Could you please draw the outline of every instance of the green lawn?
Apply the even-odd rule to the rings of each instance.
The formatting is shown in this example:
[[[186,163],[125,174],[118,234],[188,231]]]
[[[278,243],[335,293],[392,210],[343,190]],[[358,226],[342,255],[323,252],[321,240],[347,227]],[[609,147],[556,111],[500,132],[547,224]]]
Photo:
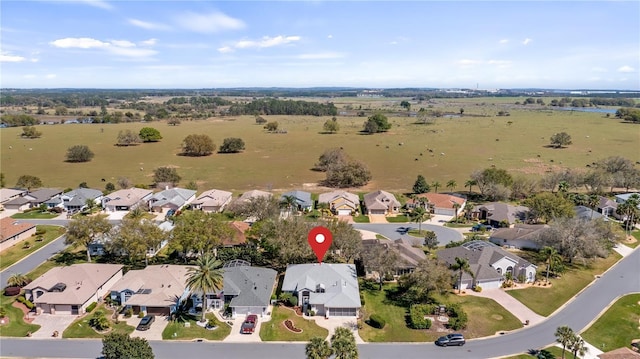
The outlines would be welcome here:
[[[548,316],[565,303],[594,280],[594,276],[601,274],[622,258],[619,254],[613,252],[608,258],[595,260],[588,266],[574,264],[572,268],[568,268],[561,278],[550,278],[552,285],[551,287],[533,287],[522,289],[506,291],[508,293],[538,314]]]
[[[555,346],[550,346],[542,349],[549,351],[552,354],[556,356],[556,358],[561,358],[562,356],[562,348]],[[534,356],[527,354],[522,354],[518,355],[501,358],[504,359],[530,359],[535,358]],[[573,358],[573,355],[569,352],[565,350],[565,358]]]
[[[382,292],[374,288],[369,289],[361,286],[361,292],[364,296],[365,300],[364,310],[367,316],[376,313],[386,320],[386,326],[382,329],[376,329],[365,323],[359,332],[363,340],[370,342],[418,342],[433,341],[443,334],[430,330],[417,330],[407,327],[406,317],[408,312],[405,308],[395,304],[386,297],[386,290],[395,288],[396,284],[385,284]],[[459,296],[450,294],[443,297],[437,296],[439,302],[451,304],[459,303],[469,316],[469,320],[467,328],[461,331],[469,338],[474,338],[492,335],[499,331],[507,331],[522,328],[522,323],[514,316],[493,300],[485,298],[470,296]]]
[[[110,321],[112,329],[107,333],[115,332],[127,334],[131,333],[136,329],[132,326],[128,325],[124,320],[116,324],[111,318],[113,314],[113,310],[107,308],[103,305],[99,305],[90,313],[88,313],[76,320],[63,331],[62,336],[64,338],[103,338],[105,334],[98,333],[89,325],[89,321],[97,310],[102,310]]]
[[[4,308],[7,314],[8,324],[0,325],[0,336],[11,337],[26,337],[28,332],[33,333],[40,329],[40,325],[28,324],[23,321],[23,311],[12,306],[12,304],[17,297],[7,297],[3,295],[0,295],[0,307]]]
[[[408,219],[406,215],[396,215],[398,216],[394,216],[386,217],[386,218],[389,223],[404,223],[408,222]]]
[[[264,341],[308,341],[314,337],[326,338],[328,335],[328,330],[319,326],[312,320],[308,320],[298,316],[291,309],[279,306],[275,306],[273,311],[271,321],[261,323],[260,338]],[[284,322],[287,319],[292,320],[296,328],[302,329],[302,333],[294,333],[285,327]]]
[[[24,213],[17,213],[11,216],[11,218],[18,219],[51,219],[56,217],[60,215],[56,213],[42,212],[39,210],[33,210],[35,211],[31,211]]]
[[[2,252],[0,256],[0,271],[5,269],[49,243],[63,234],[66,230],[64,227],[47,225],[36,225],[37,232],[43,230],[46,232],[42,235],[42,240],[37,242],[37,236],[33,236],[27,239],[31,245],[28,249],[24,249],[23,242],[17,244]]]
[[[627,246],[632,248],[636,248],[640,243],[640,230],[634,230],[636,231],[632,231],[632,235],[636,240],[635,242],[631,243],[623,243]]]
[[[589,343],[606,352],[612,350],[625,346],[630,348],[631,339],[640,339],[640,294],[630,294],[619,299],[590,327],[582,333],[582,337]]]
[[[355,223],[370,223],[370,220],[368,216],[362,215],[358,215],[360,216],[354,216],[353,219]]]
[[[206,313],[206,319],[216,319],[217,328],[213,330],[209,330],[199,326],[195,322],[200,318],[192,317],[188,320],[189,327],[185,326],[185,322],[175,321],[170,322],[162,333],[162,338],[165,340],[183,340],[200,339],[200,338],[208,340],[222,340],[228,336],[231,332],[231,327],[226,323],[218,321],[213,313]]]

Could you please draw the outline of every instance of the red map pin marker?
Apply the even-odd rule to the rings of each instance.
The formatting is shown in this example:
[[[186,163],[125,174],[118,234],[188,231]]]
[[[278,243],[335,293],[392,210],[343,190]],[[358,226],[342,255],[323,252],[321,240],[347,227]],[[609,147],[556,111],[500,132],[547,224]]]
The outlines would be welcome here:
[[[332,235],[329,229],[321,226],[317,226],[310,230],[308,237],[308,242],[312,249],[316,255],[319,262],[321,264],[325,254],[330,247],[332,243]]]

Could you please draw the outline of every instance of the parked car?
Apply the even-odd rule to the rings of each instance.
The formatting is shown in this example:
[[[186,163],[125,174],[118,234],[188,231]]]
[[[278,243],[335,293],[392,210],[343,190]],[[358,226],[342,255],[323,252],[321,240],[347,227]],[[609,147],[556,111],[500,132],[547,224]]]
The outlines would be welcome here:
[[[155,321],[155,316],[153,315],[147,315],[142,318],[136,329],[140,331],[144,331],[149,329],[154,321]]]
[[[435,342],[436,345],[445,347],[448,346],[462,346],[466,343],[464,336],[461,334],[456,333],[452,334],[449,334],[445,336],[438,338]]]
[[[487,232],[492,230],[493,228],[492,226],[484,224],[475,224],[471,229],[472,232],[483,231],[481,230],[487,231]]]
[[[257,323],[258,318],[256,314],[251,314],[246,317],[246,318],[241,327],[241,333],[244,334],[252,334],[255,330]]]

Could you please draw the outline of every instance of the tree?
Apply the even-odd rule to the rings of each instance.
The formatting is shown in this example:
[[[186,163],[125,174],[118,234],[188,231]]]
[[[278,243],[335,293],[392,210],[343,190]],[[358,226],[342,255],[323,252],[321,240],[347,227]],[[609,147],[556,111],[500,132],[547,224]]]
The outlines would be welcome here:
[[[237,153],[242,151],[245,149],[245,145],[244,141],[240,138],[224,138],[223,143],[220,147],[219,152],[222,153]]]
[[[567,346],[571,343],[575,335],[573,331],[570,327],[566,326],[560,326],[562,327],[558,327],[555,333],[556,341],[561,344],[562,344],[562,358],[564,359],[565,355],[565,350]]]
[[[273,219],[279,216],[280,212],[280,204],[277,199],[270,197],[255,197],[247,201],[232,201],[226,208],[227,211],[241,217],[248,218],[250,217],[256,219],[256,221],[261,221],[267,219]]]
[[[419,194],[426,193],[430,191],[430,186],[427,182],[424,176],[420,175],[418,175],[412,189],[414,193]]]
[[[410,102],[409,102],[405,100],[403,100],[402,102],[401,100],[400,106],[404,108],[408,111],[410,110],[411,106]]]
[[[154,359],[155,357],[151,347],[146,339],[142,338],[131,338],[128,334],[115,332],[111,332],[105,336],[102,340],[103,347],[102,352],[104,359],[137,359],[141,358],[148,359]]]
[[[12,273],[7,279],[7,286],[13,286],[22,287],[26,285],[30,282],[30,280],[27,276],[22,274],[23,273]]]
[[[266,258],[274,268],[285,268],[289,264],[295,264],[306,263],[317,260],[308,243],[307,237],[309,232],[316,224],[308,221],[301,217],[290,217],[285,219],[278,218],[257,222],[252,226],[252,230],[257,238]]]
[[[446,187],[451,191],[454,191],[457,186],[457,183],[454,179],[450,180],[446,183]]]
[[[108,193],[115,191],[116,188],[114,184],[110,182],[108,182],[105,186],[105,191]]]
[[[443,294],[451,288],[452,282],[451,272],[446,265],[436,259],[429,258],[425,258],[418,263],[414,271],[399,281],[401,288],[405,289],[412,302],[429,302],[431,294],[435,292]]]
[[[461,207],[460,203],[456,202],[455,201],[452,205],[454,210],[455,218],[454,217],[454,222],[458,222],[458,218],[459,208]]]
[[[347,222],[339,220],[334,218],[326,223],[326,227],[332,232],[333,240],[330,249],[334,258],[344,263],[348,263],[357,258],[363,250],[362,239],[360,232],[353,228],[353,226]]]
[[[319,171],[325,172],[332,166],[339,166],[352,161],[351,157],[341,148],[331,148],[324,151],[322,155],[319,157],[319,161],[314,166],[314,170]]]
[[[335,355],[335,359],[357,359],[359,356],[358,349],[355,340],[355,338],[351,330],[345,327],[337,327],[335,331],[331,338],[331,346]]]
[[[471,195],[472,187],[477,184],[475,180],[471,179],[472,180],[467,180],[465,183],[465,188],[468,187],[469,189],[469,195]]]
[[[123,130],[119,131],[117,138],[117,145],[120,146],[128,146],[135,145],[141,142],[141,139],[138,134],[134,133],[132,130],[126,129],[128,130]]]
[[[495,185],[501,185],[506,188],[510,187],[513,183],[513,178],[507,171],[503,169],[490,167],[481,171],[474,171],[471,175],[471,180],[473,180],[475,185],[477,185],[482,196],[487,194],[488,190],[492,188],[496,189]]]
[[[365,247],[361,257],[365,268],[370,272],[378,272],[379,289],[381,292],[384,281],[386,275],[394,273],[397,265],[400,258],[396,251],[390,250],[383,244],[373,244]]]
[[[563,217],[574,217],[574,206],[572,202],[559,194],[547,192],[541,192],[523,201],[523,204],[530,208],[529,215],[530,217],[536,220],[542,220],[545,224],[556,218]]]
[[[369,134],[373,134],[379,132],[378,130],[379,128],[376,122],[374,121],[369,120],[364,123],[363,133],[364,132],[365,132]]]
[[[175,226],[172,232],[172,238],[171,245],[174,249],[182,252],[187,257],[199,255],[212,251],[223,243],[233,238],[233,231],[226,221],[223,221],[217,214],[200,211],[185,211],[180,216],[176,216],[174,222]]]
[[[561,148],[568,145],[572,144],[571,137],[570,135],[565,132],[561,132],[555,134],[551,136],[550,141],[552,146],[556,148]]]
[[[197,157],[198,156],[207,156],[211,154],[215,151],[215,146],[212,140],[208,135],[202,134],[191,134],[186,137],[183,141],[182,148],[184,155]]]
[[[24,126],[23,128],[23,132],[21,135],[21,137],[32,139],[38,138],[42,136],[42,132],[38,131],[37,131],[35,126]]]
[[[0,188],[4,188],[6,184],[6,181],[4,173],[0,172]]]
[[[176,168],[172,167],[159,167],[154,170],[154,183],[158,184],[161,183],[171,183],[174,187],[181,180],[181,176],[178,175]]]
[[[178,118],[169,118],[171,119],[167,120],[167,124],[172,126],[176,126],[182,123],[181,122]]]
[[[98,331],[103,331],[109,328],[110,328],[110,323],[105,314],[102,310],[97,310],[90,319],[89,321],[89,325],[94,328]]]
[[[25,188],[30,191],[31,189],[35,188],[39,188],[43,186],[43,185],[42,181],[38,177],[30,175],[23,175],[18,178],[16,185],[17,188]]]
[[[107,246],[109,252],[114,254],[125,255],[130,263],[134,263],[140,259],[144,259],[145,265],[148,265],[148,259],[147,252],[150,250],[157,250],[160,246],[162,242],[168,238],[167,232],[164,231],[153,222],[145,219],[135,218],[125,218],[115,232]]]
[[[418,223],[419,227],[419,232],[421,235],[421,226],[422,222],[423,222],[430,217],[429,213],[422,207],[421,206],[417,206],[411,211],[409,216],[410,216],[411,221],[414,222]]]
[[[331,119],[326,121],[323,126],[324,131],[330,133],[334,133],[339,131],[340,127],[335,116]]]
[[[97,216],[82,216],[69,222],[65,242],[65,244],[70,244],[76,246],[84,246],[86,249],[87,261],[91,263],[91,255],[89,249],[89,244],[99,237],[109,233],[113,226],[108,221],[106,215],[99,215]]]
[[[573,353],[573,358],[576,359],[579,354],[581,358],[582,357],[588,352],[588,348],[585,341],[579,336],[575,334],[572,340],[569,344],[567,348]]]
[[[162,137],[160,133],[157,129],[149,127],[143,127],[139,132],[138,137],[144,142],[157,142],[162,139]]]
[[[277,121],[273,121],[265,124],[264,129],[265,129],[269,132],[274,132],[278,130],[279,124]]]
[[[547,263],[546,278],[546,282],[549,282],[549,274],[554,266],[555,263],[562,263],[562,257],[555,248],[549,246],[545,246],[539,251],[545,258]]]
[[[333,351],[326,340],[322,338],[318,337],[313,337],[310,341],[305,347],[305,354],[307,359],[327,359],[333,355]]]
[[[391,128],[391,124],[388,123],[387,117],[380,113],[376,113],[368,118],[367,122],[365,122],[365,126],[364,131],[369,133],[386,132]],[[375,126],[370,125],[375,122]]]
[[[431,185],[434,189],[434,190],[437,194],[438,191],[438,188],[442,186],[441,185],[438,181],[434,181]]]
[[[458,257],[456,257],[455,260],[456,263],[451,266],[452,269],[459,272],[459,278],[458,285],[459,293],[461,292],[462,288],[462,278],[464,273],[468,273],[473,279],[475,274],[471,271],[470,266],[467,259]]]
[[[193,294],[202,294],[202,311],[201,322],[205,322],[205,318],[207,306],[206,299],[206,294],[217,292],[223,287],[223,277],[222,262],[216,259],[212,253],[207,252],[200,256],[196,261],[196,266],[187,268],[187,274],[186,285]]]
[[[292,215],[295,207],[297,210],[297,199],[295,196],[291,195],[287,195],[283,196],[280,202],[281,207],[286,209],[289,214]]]
[[[325,186],[343,188],[350,187],[358,187],[366,185],[371,179],[371,173],[367,167],[361,162],[353,160],[345,164],[330,166],[326,173]]]
[[[255,120],[256,124],[261,125],[265,124],[266,122],[267,124],[267,120],[260,116],[256,115]]]
[[[119,177],[117,181],[118,186],[122,189],[126,189],[132,187],[132,185],[133,185],[131,180],[125,177]]]
[[[94,153],[90,150],[88,146],[84,145],[75,145],[67,148],[66,161],[69,162],[88,162],[94,157]]]
[[[640,217],[640,211],[638,207],[640,206],[640,196],[637,194],[633,194],[623,203],[619,204],[616,210],[616,213],[622,216],[625,224],[625,230],[629,232],[629,234]]]
[[[437,234],[433,231],[426,230],[424,240],[424,245],[430,250],[437,248],[439,243],[437,238]]]

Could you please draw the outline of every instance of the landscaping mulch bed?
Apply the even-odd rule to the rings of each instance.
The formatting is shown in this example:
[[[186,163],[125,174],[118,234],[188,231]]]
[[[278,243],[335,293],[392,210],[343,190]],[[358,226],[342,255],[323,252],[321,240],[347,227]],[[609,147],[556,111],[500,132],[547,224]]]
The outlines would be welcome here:
[[[32,323],[34,319],[34,318],[29,317],[28,314],[30,311],[24,304],[17,301],[12,302],[12,306],[22,310],[23,314],[23,319],[25,323]]]
[[[283,323],[287,329],[295,333],[301,333],[303,330],[299,328],[295,327],[294,323],[290,320],[288,319],[283,322]]]

